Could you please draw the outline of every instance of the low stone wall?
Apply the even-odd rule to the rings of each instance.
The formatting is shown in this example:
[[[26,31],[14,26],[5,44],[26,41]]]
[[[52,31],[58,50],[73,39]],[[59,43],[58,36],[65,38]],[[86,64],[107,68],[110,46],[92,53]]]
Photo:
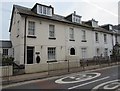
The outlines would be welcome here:
[[[77,61],[69,61],[69,63],[68,65],[68,61],[58,61],[60,62],[55,62],[40,64],[26,64],[25,67],[25,73],[33,73],[40,72],[51,71],[58,70],[67,69],[69,65],[69,67],[69,68],[80,67],[80,63]]]
[[[0,72],[1,70],[0,75],[0,77],[11,76],[13,75],[13,66],[0,66]]]
[[[48,64],[44,64],[46,63],[42,64],[26,64],[25,67],[25,73],[32,73],[41,72],[48,71]]]
[[[49,68],[49,71],[56,70],[60,70],[68,68],[68,62],[66,61],[62,62],[49,63],[49,67],[48,65]]]

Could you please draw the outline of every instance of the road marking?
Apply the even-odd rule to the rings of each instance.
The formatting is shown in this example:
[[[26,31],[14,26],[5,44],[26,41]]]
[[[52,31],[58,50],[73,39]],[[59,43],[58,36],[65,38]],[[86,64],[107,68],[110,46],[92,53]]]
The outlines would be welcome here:
[[[56,76],[47,78],[34,80],[22,82],[17,83],[13,83],[9,85],[3,86],[1,87],[4,88],[9,88],[10,87],[23,85],[31,83],[36,83],[37,82],[49,80],[58,78],[70,75],[72,75],[76,74],[76,73],[70,73],[71,74],[67,74],[60,76]],[[101,68],[97,69],[84,71],[78,72],[77,73],[77,75],[79,72],[80,74],[83,73],[95,71],[107,69],[111,68],[118,67],[118,65],[113,65],[113,66]]]
[[[100,73],[90,72],[92,73],[85,73],[81,74],[83,73],[79,74],[75,74],[71,76],[67,76],[59,79],[54,82],[60,84],[64,84],[75,83],[80,82],[93,79],[100,76],[102,74]],[[68,81],[69,80],[65,81],[65,79],[73,79],[71,82],[70,80]],[[93,75],[93,76],[92,77],[92,75]],[[79,77],[76,77],[77,76]]]
[[[119,79],[115,80],[114,80],[103,83],[99,85],[98,85],[91,90],[94,91],[95,91],[100,88],[100,87],[105,85],[109,83],[116,82],[116,81],[120,81]],[[106,90],[106,86],[104,87]]]
[[[68,88],[69,89],[73,89],[86,85],[96,82],[109,78],[111,76],[106,76],[108,77],[101,78],[87,83],[82,84]]]

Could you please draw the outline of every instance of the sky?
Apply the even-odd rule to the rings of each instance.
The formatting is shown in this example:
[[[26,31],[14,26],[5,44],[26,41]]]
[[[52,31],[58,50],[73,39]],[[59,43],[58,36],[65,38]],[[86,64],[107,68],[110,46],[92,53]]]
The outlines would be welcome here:
[[[117,25],[118,23],[118,4],[119,0],[24,0],[26,1],[20,0],[1,0],[0,3],[0,21],[1,19],[0,25],[1,29],[0,31],[1,37],[0,35],[0,40],[9,40],[9,27],[11,18],[12,10],[14,4],[19,5],[26,7],[31,8],[33,7],[35,3],[39,3],[47,5],[52,5],[54,7],[55,13],[56,14],[64,16],[66,16],[76,11],[76,14],[82,16],[82,21],[87,21],[92,19],[92,18],[96,20],[96,22],[97,20],[99,25],[110,24]]]

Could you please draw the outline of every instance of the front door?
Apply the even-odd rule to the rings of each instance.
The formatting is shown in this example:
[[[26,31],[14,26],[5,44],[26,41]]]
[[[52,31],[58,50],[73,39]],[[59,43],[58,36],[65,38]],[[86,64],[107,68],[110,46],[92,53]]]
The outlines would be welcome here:
[[[33,64],[33,58],[34,54],[33,56],[34,51],[34,47],[27,47],[27,64]]]

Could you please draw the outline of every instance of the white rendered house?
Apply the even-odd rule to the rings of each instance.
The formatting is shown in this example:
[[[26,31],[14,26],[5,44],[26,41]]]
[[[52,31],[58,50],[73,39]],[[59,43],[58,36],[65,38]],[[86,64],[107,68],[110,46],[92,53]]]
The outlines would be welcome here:
[[[13,6],[13,8],[9,32],[10,32],[10,39],[12,43],[12,47],[14,50],[14,55],[15,61],[20,64],[32,64],[36,63],[36,57],[40,55],[40,63],[47,63],[47,61],[60,60],[73,59],[73,60],[85,58],[92,58],[95,56],[99,56],[101,55],[106,56],[110,56],[111,54],[112,49],[116,42],[116,39],[120,44],[120,34],[116,33],[113,32],[111,27],[108,28],[101,26],[98,25],[98,22],[93,19],[88,21],[84,22],[81,21],[81,16],[77,15],[76,12],[73,13],[65,17],[63,16],[58,15],[54,13],[54,9],[52,6],[48,6],[36,3],[32,9],[16,5]],[[104,25],[107,26],[109,25]],[[116,38],[117,35],[117,40]]]

